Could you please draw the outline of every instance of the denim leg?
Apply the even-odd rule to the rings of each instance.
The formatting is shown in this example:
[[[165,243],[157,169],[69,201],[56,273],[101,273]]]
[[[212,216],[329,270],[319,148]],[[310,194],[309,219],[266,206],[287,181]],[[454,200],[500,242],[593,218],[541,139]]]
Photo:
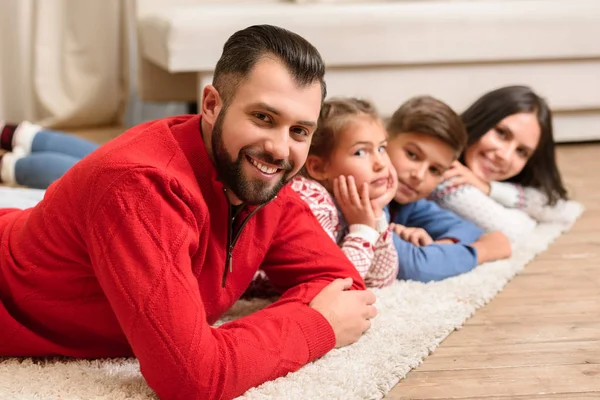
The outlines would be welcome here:
[[[15,166],[15,179],[17,184],[33,188],[41,189],[45,189],[52,183],[64,174],[74,165],[80,160],[80,158],[58,153],[50,152],[39,152],[37,153],[32,153],[24,157],[17,160]]]
[[[32,143],[32,153],[37,152],[50,152],[59,153],[79,158],[80,159],[88,155],[99,147],[97,144],[81,138],[68,134],[45,129],[38,132],[35,136]]]

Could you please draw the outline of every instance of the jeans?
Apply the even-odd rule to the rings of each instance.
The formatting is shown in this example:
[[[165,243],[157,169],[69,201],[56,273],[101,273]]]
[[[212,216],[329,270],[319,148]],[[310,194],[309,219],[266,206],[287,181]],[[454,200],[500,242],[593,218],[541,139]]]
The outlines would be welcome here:
[[[63,175],[74,165],[83,158],[98,148],[98,145],[89,141],[71,135],[49,130],[42,130],[35,135],[32,144],[31,153],[22,158],[18,159],[15,165],[15,174],[16,182],[20,185],[41,189],[45,189],[52,183]]]

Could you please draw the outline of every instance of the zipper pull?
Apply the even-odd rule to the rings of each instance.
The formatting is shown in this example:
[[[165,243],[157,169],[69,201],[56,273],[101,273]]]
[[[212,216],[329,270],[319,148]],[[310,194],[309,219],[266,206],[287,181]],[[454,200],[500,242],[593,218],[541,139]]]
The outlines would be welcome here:
[[[231,246],[228,252],[227,251],[226,267],[223,274],[222,281],[222,288],[224,288],[226,284],[228,273],[232,272],[232,250]]]

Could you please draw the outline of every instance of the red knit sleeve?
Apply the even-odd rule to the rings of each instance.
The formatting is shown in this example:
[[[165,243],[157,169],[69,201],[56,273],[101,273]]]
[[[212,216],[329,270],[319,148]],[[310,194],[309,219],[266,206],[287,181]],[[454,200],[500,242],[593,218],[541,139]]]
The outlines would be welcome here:
[[[0,217],[7,214],[17,211],[22,211],[21,209],[15,208],[0,208]]]
[[[89,221],[90,241],[90,256],[97,278],[140,364],[143,376],[161,399],[203,399],[230,398],[240,395],[248,389],[291,372],[333,347],[334,340],[332,329],[323,317],[305,304],[318,288],[337,275],[352,275],[352,268],[331,240],[323,234],[317,238],[328,244],[323,250],[311,253],[314,265],[308,268],[309,274],[298,274],[286,280],[291,284],[313,279],[315,283],[305,283],[270,307],[216,328],[209,326],[197,279],[192,272],[190,256],[198,249],[198,227],[203,224],[189,209],[186,203],[172,191],[174,184],[155,172],[145,170],[127,172],[99,202]],[[308,262],[292,244],[288,263],[296,268]],[[314,217],[301,231],[300,240],[308,239],[307,229],[315,229]],[[285,248],[278,242],[278,249],[270,258],[276,260]],[[324,268],[317,266],[316,257],[324,254]],[[288,232],[284,239],[294,239]],[[285,268],[292,273],[294,268]]]
[[[289,290],[282,296],[282,300],[292,299],[307,304],[329,283],[334,279],[351,277],[354,281],[352,288],[361,290],[365,289],[365,285],[357,270],[337,245],[322,228],[317,219],[308,206],[294,192],[290,191],[290,199],[280,206],[285,207],[277,234],[270,246],[262,267],[275,287],[281,291]]]

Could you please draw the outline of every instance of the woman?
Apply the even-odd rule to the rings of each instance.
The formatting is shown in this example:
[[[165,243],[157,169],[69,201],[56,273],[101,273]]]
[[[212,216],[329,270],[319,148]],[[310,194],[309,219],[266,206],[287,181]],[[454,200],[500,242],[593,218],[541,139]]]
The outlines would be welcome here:
[[[98,147],[95,143],[64,133],[50,130],[28,122],[22,122],[17,125],[0,122],[0,148],[5,151],[0,157],[0,183],[25,186],[40,189],[45,189],[53,182],[60,177],[79,161]]]
[[[468,108],[461,116],[469,137],[466,149],[459,160],[444,175],[444,181],[429,197],[440,205],[477,224],[487,231],[499,230],[505,233],[512,242],[517,242],[531,232],[538,222],[571,222],[579,211],[579,204],[566,201],[568,197],[556,163],[551,111],[545,101],[527,86],[508,86],[486,93]]]

